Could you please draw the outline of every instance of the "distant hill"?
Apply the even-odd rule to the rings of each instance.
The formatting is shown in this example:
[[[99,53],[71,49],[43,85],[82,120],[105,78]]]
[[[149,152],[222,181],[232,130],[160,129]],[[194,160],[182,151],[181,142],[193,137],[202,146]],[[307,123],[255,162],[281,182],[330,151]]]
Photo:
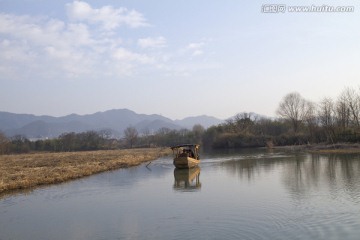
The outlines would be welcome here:
[[[214,117],[203,115],[202,116],[192,117],[188,117],[181,120],[175,120],[174,122],[178,124],[187,128],[192,128],[194,125],[199,124],[206,128],[210,127],[211,126],[220,124],[224,122],[224,120],[221,120]]]
[[[6,112],[0,112],[0,130],[10,137],[16,135],[23,135],[29,138],[53,138],[58,136],[63,133],[70,132],[82,132],[92,130],[98,131],[103,130],[111,131],[114,137],[121,137],[125,129],[130,126],[134,127],[141,133],[145,131],[152,133],[162,128],[176,129],[177,130],[184,128],[191,129],[196,124],[200,124],[206,128],[212,125],[216,125],[224,121],[208,116],[189,117],[181,120],[172,120],[163,116],[154,114],[150,115],[143,114],[139,114],[127,109],[116,109],[103,112],[98,112],[93,114],[81,115],[73,114],[61,117],[43,116],[37,116],[30,114],[18,114]]]
[[[11,136],[19,135],[23,135],[29,138],[53,138],[57,137],[63,133],[70,132],[77,132],[75,133],[84,132],[90,130],[95,130],[90,126],[78,121],[63,122],[55,123],[49,122],[45,122],[41,120],[36,120],[20,128],[6,130],[4,131],[6,135]]]

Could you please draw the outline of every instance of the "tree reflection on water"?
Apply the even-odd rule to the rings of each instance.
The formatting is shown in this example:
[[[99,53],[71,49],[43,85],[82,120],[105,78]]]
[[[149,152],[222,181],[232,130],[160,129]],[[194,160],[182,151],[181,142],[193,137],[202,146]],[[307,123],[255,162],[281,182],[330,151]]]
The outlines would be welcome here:
[[[336,199],[338,193],[342,192],[357,200],[360,188],[360,155],[326,155],[310,154],[300,158],[296,157],[294,161],[289,161],[284,168],[283,181],[286,187],[295,198],[303,197],[303,198],[308,196],[315,192],[326,191]]]
[[[259,177],[272,171],[278,171],[282,182],[293,197],[297,199],[301,198],[305,198],[316,192],[323,191],[327,191],[335,197],[341,191],[355,199],[359,199],[360,185],[360,154],[332,154],[327,155],[300,153],[280,154],[269,153],[258,156],[240,156],[231,160],[220,163],[220,167],[224,169],[229,173],[238,176],[241,180],[254,181]]]

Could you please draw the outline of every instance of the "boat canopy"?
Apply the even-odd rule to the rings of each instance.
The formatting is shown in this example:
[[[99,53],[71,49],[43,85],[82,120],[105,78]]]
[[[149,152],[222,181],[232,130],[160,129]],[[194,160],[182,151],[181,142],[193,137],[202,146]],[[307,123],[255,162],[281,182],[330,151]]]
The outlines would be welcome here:
[[[179,148],[185,148],[183,147],[187,148],[185,147],[189,148],[193,148],[197,149],[201,146],[198,144],[181,144],[183,145],[179,145],[171,147],[171,149],[174,149],[172,150]]]
[[[179,145],[171,147],[172,150],[175,157],[175,158],[182,157],[189,157],[199,160],[199,144],[181,144],[183,145]]]

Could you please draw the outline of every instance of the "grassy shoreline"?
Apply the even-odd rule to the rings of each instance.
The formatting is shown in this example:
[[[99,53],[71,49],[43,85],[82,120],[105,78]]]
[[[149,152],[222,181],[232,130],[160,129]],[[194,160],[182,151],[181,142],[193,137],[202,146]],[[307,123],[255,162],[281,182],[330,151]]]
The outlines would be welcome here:
[[[171,149],[161,148],[153,148],[149,149],[108,150],[98,151],[74,152],[46,153],[36,153],[8,155],[0,155],[0,194],[15,190],[32,188],[38,186],[59,183],[111,170],[122,168],[126,168],[139,165],[145,162],[148,162],[171,153]],[[282,146],[274,147],[274,149],[283,149],[307,151],[311,153],[328,154],[339,154],[360,153],[360,144],[353,144],[344,143],[340,144],[322,144],[308,145]]]
[[[0,193],[7,192],[13,190],[32,188],[37,186],[64,182],[70,180],[79,178],[106,171],[122,168],[126,168],[139,165],[145,162],[151,161],[171,153],[170,149],[162,148],[152,148],[150,149],[107,150],[101,151],[75,152],[47,153],[38,153],[7,155],[0,155]]]
[[[339,143],[335,144],[331,144],[323,145],[320,144],[308,147],[308,151],[311,153],[330,154],[351,154],[356,153],[356,154],[360,153],[360,144],[352,143]]]
[[[277,149],[282,149],[293,150],[306,151],[311,153],[328,154],[347,154],[360,153],[360,144],[356,143],[338,143],[334,144],[317,144],[301,145],[281,146],[275,146],[272,148]]]

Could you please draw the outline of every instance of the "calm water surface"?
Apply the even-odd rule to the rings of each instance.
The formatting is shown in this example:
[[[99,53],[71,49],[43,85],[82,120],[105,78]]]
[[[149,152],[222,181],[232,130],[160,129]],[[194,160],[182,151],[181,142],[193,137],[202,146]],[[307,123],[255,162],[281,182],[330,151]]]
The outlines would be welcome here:
[[[148,168],[144,165],[135,168],[118,170],[97,175],[63,184],[0,197],[0,240],[15,239],[206,239],[360,239],[360,155],[317,155],[279,151],[253,150],[245,151],[204,153],[200,167],[189,171],[174,171],[171,158],[163,158],[151,163]]]

